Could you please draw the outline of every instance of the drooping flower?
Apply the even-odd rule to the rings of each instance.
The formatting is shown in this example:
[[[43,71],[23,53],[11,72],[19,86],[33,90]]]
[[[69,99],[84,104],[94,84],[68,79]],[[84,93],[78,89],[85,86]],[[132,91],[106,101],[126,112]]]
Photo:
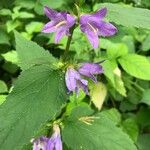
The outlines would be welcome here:
[[[98,48],[99,43],[99,39],[98,36],[104,36],[102,37],[110,36],[114,35],[117,31],[117,28],[113,25],[110,23],[103,21],[103,18],[106,16],[107,12],[107,8],[103,8],[101,9],[95,13],[93,14],[89,14],[81,15],[80,20],[80,27],[81,31],[85,33],[90,42],[93,47],[94,48]]]
[[[78,70],[78,72],[82,75],[90,78],[95,82],[97,82],[97,80],[95,76],[94,75],[102,74],[103,72],[102,66],[101,66],[97,63],[83,63],[83,64]]]
[[[36,139],[32,140],[33,146],[33,150],[62,150],[62,143],[61,139],[60,130],[59,126],[55,124],[53,127],[53,132],[54,132],[51,137],[52,138],[48,138],[43,136],[38,139]]]
[[[44,9],[46,15],[51,21],[46,24],[43,29],[42,32],[47,33],[49,33],[56,32],[55,39],[55,43],[58,43],[63,36],[65,35],[69,36],[70,35],[69,30],[75,23],[76,22],[75,17],[74,17],[69,14],[65,12],[58,12],[45,6]]]
[[[88,81],[84,79],[82,79],[80,75],[76,70],[72,68],[68,68],[66,72],[65,79],[66,81],[66,85],[69,91],[70,92],[75,91],[77,95],[78,95],[80,88],[88,95],[88,89],[87,84],[88,86]]]
[[[53,127],[54,132],[50,139],[49,140],[47,146],[47,150],[62,150],[62,143],[61,139],[60,130],[59,126],[55,124]]]
[[[33,150],[47,150],[47,148],[48,138],[43,136],[38,139],[35,139],[32,141],[33,145]]]

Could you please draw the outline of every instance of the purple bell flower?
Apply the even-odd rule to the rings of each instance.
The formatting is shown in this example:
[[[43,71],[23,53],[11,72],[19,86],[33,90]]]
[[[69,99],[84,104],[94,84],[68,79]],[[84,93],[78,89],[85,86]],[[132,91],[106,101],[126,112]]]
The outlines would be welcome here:
[[[62,144],[60,132],[60,130],[59,126],[55,124],[53,127],[54,132],[50,139],[49,140],[47,146],[47,150],[62,150],[62,146],[63,148]]]
[[[63,148],[62,144],[60,132],[60,130],[59,126],[55,124],[53,127],[54,132],[51,137],[52,138],[48,138],[43,136],[38,139],[35,139],[32,141],[33,145],[33,150],[62,150],[62,146]]]
[[[43,136],[38,139],[35,139],[32,141],[33,145],[33,150],[47,150],[47,148],[48,138]]]
[[[95,82],[97,82],[97,80],[95,76],[93,75],[102,74],[103,72],[102,66],[101,66],[97,63],[83,63],[83,64],[78,70],[78,72],[82,75],[90,78]]]
[[[78,95],[80,88],[88,95],[88,89],[87,84],[88,86],[88,81],[84,79],[82,79],[80,75],[76,70],[72,68],[68,68],[66,72],[65,79],[66,81],[66,85],[69,91],[70,92],[71,92],[75,91],[77,95]]]
[[[69,36],[70,35],[69,30],[75,23],[76,21],[75,17],[74,17],[69,14],[65,12],[58,12],[45,6],[44,9],[46,15],[51,21],[46,24],[43,29],[42,32],[47,33],[49,33],[56,32],[55,39],[55,43],[58,43],[63,36],[65,35]]]
[[[99,43],[99,39],[98,36],[104,36],[102,37],[110,36],[114,35],[117,31],[117,28],[110,23],[103,21],[103,18],[106,16],[107,12],[107,8],[103,8],[101,9],[95,13],[93,14],[89,14],[81,15],[80,20],[80,27],[81,31],[85,33],[88,39],[93,47],[94,48],[98,48]]]

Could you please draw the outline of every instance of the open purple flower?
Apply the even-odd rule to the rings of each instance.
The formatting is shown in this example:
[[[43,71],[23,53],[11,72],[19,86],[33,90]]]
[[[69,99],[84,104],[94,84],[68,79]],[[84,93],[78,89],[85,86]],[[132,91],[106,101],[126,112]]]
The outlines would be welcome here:
[[[61,140],[60,129],[58,125],[54,125],[53,128],[54,132],[50,139],[49,140],[47,146],[47,150],[62,150],[62,141]]]
[[[72,68],[68,68],[65,76],[66,83],[67,89],[68,87],[69,92],[75,91],[77,95],[78,95],[80,88],[88,95],[88,89],[87,84],[88,86],[88,81],[81,78],[79,73],[74,69]]]
[[[103,72],[102,66],[101,66],[97,63],[83,63],[83,64],[78,70],[80,74],[90,78],[95,82],[97,82],[97,80],[95,76],[93,75],[102,74]]]
[[[95,13],[93,14],[89,14],[81,15],[80,20],[80,27],[81,31],[85,33],[90,42],[93,47],[94,48],[98,48],[99,43],[99,39],[98,36],[103,36],[103,37],[107,36],[111,36],[115,34],[117,32],[117,28],[110,23],[103,21],[103,19],[106,15],[107,11],[107,8],[103,8],[101,9]]]
[[[43,136],[38,139],[35,139],[32,141],[33,145],[33,150],[47,150],[47,148],[48,138]]]
[[[75,22],[75,17],[74,17],[69,14],[65,12],[58,12],[54,10],[47,7],[44,7],[44,10],[46,15],[51,21],[46,24],[43,29],[42,32],[47,33],[49,33],[56,32],[55,39],[55,43],[58,43],[63,36],[65,35],[69,36],[70,35],[69,33],[69,29],[74,25],[76,21]]]

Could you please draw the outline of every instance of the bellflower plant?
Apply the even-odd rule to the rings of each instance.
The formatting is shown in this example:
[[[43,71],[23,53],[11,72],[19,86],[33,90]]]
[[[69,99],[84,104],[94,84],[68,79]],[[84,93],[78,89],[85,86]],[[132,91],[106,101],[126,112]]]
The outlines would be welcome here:
[[[82,79],[79,73],[79,71],[78,73],[75,69],[71,68],[68,68],[66,72],[65,78],[66,82],[66,85],[69,91],[70,92],[71,92],[75,91],[78,96],[79,91],[80,87],[88,96],[88,86],[87,88],[88,84],[88,81],[84,79]]]
[[[98,48],[99,42],[99,38],[97,37],[101,36],[105,37],[107,36],[111,36],[113,35],[117,32],[117,28],[113,25],[110,23],[104,21],[103,18],[106,16],[107,12],[107,8],[104,8],[100,9],[100,10],[93,14],[89,14],[81,15],[80,18],[80,27],[81,31],[85,33],[90,42],[93,47],[94,48]]]
[[[95,76],[94,75],[102,74],[103,72],[102,66],[101,66],[97,63],[83,63],[83,64],[78,70],[78,72],[82,75],[90,78],[95,82],[97,82],[97,80]]]
[[[54,32],[56,33],[55,38],[55,43],[58,43],[63,36],[65,35],[70,36],[70,34],[69,30],[75,23],[75,17],[65,12],[58,12],[54,10],[47,7],[45,7],[44,10],[46,15],[51,21],[46,24],[43,28],[42,32],[46,33],[50,33]]]

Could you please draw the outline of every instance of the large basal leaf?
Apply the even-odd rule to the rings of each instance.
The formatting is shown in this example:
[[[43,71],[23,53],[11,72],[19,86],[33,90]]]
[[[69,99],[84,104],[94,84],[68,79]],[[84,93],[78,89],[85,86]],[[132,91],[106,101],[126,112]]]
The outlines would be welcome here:
[[[91,115],[91,111],[88,110],[82,106],[75,109],[74,109],[72,114],[64,123],[64,128],[62,132],[63,140],[69,148],[73,149],[74,150],[81,150],[79,149],[86,150],[136,150],[136,148],[132,141],[127,134],[125,134],[122,130],[115,126],[114,122],[107,118],[105,114],[104,116],[103,113],[100,113],[94,117],[92,116],[88,116]]]
[[[29,41],[23,37],[17,32],[15,32],[16,46],[16,48],[20,62],[20,64],[19,64],[23,70],[27,69],[32,66],[38,64],[51,64],[56,62],[56,59],[47,51],[35,43],[31,41]]]
[[[36,133],[43,124],[47,121],[53,119],[56,113],[60,112],[63,105],[67,99],[66,90],[64,82],[64,75],[59,71],[55,70],[51,70],[49,66],[41,65],[42,66],[31,67],[30,69],[23,72],[16,83],[13,90],[5,102],[1,105],[0,110],[0,150],[20,150],[24,144],[29,143],[31,139]]]
[[[145,28],[150,29],[150,10],[147,9],[135,8],[131,6],[116,4],[106,3],[102,3],[104,4],[99,4],[95,5],[94,9],[96,10],[101,8],[102,7],[106,7],[108,8],[108,12],[107,17],[109,20],[110,21],[115,22],[117,24],[125,26],[131,26]]]
[[[150,80],[150,63],[146,57],[135,54],[127,54],[129,55],[122,56],[119,60],[119,62],[125,71],[131,75],[138,78],[146,80]]]

